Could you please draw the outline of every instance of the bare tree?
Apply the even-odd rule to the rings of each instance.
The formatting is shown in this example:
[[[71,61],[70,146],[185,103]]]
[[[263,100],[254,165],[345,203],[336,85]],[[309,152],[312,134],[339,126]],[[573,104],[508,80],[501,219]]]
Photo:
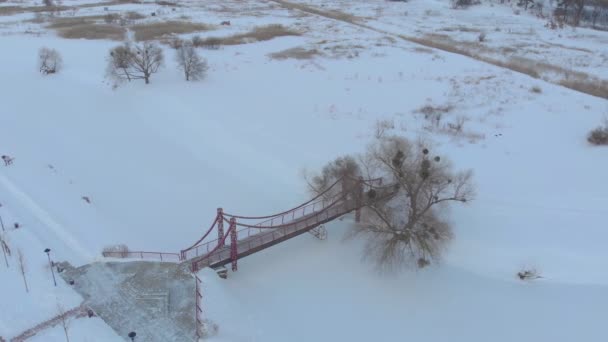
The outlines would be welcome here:
[[[136,79],[143,79],[148,85],[152,74],[157,73],[163,65],[164,60],[163,51],[156,43],[146,42],[142,44],[133,46],[127,43],[123,45],[111,49],[108,61],[108,67],[106,71],[107,75],[117,83],[124,81],[130,81]]]
[[[364,169],[368,176],[382,176],[386,184],[382,191],[384,195],[380,196],[374,191],[369,191],[366,196],[370,196],[362,224],[355,226],[349,237],[364,236],[366,240],[365,257],[374,260],[381,269],[389,270],[405,266],[413,263],[422,268],[439,259],[444,248],[452,237],[452,230],[441,209],[449,202],[467,202],[473,197],[473,189],[471,184],[472,172],[453,172],[450,162],[437,156],[433,156],[423,142],[413,144],[403,137],[389,136],[379,139],[368,147],[367,151],[359,160],[361,167],[355,167],[359,170]],[[318,177],[321,181],[311,183],[320,187],[327,186],[327,175],[339,164],[331,162]],[[351,163],[355,158],[347,158]]]
[[[60,318],[60,322],[65,334],[66,342],[70,342],[69,335],[68,330],[69,332],[69,328],[70,320],[68,315],[64,309],[61,305],[61,304],[57,303],[57,309],[58,317]]]
[[[63,64],[62,58],[57,50],[44,47],[39,50],[39,68],[40,72],[47,75],[52,74],[59,72]]]
[[[339,181],[340,183],[324,195],[326,199],[334,198],[338,195],[342,194],[355,193],[358,178],[361,176],[361,170],[359,164],[355,158],[351,156],[342,156],[327,164],[318,175],[313,176],[310,180],[307,179],[308,184],[312,192],[318,195],[324,192],[331,187],[334,183]]]
[[[178,66],[184,73],[186,81],[193,80],[199,80],[204,78],[205,74],[208,69],[207,63],[205,59],[200,57],[197,52],[195,48],[191,42],[183,42],[176,50],[176,59]]]
[[[29,289],[26,277],[26,264],[24,256],[21,250],[19,248],[17,251],[19,265],[20,269],[23,279],[26,291],[27,292],[29,293]]]
[[[404,138],[393,136],[377,141],[368,148],[366,160],[370,164],[368,168],[375,169],[395,185],[394,195],[387,200],[371,202],[365,224],[355,228],[354,235],[363,234],[368,236],[367,255],[377,261],[380,266],[391,268],[407,264],[408,260],[414,260],[419,267],[424,267],[434,260],[438,260],[443,249],[452,236],[451,227],[440,211],[443,205],[450,202],[466,202],[473,197],[473,189],[471,183],[472,174],[470,171],[457,173],[453,171],[450,162],[438,156],[431,156],[430,152],[423,142],[413,144]]]

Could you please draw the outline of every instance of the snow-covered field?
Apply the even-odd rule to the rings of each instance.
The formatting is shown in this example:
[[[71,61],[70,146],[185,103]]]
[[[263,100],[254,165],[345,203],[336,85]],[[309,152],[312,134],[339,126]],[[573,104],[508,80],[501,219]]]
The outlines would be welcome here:
[[[204,282],[204,315],[221,326],[216,341],[396,340],[455,341],[606,341],[603,319],[608,313],[608,253],[605,247],[608,207],[608,149],[588,146],[585,135],[608,115],[607,101],[465,57],[430,49],[351,24],[283,8],[273,1],[182,2],[176,10],[150,2],[80,7],[76,15],[102,15],[107,11],[158,11],[159,15],[143,21],[173,20],[185,15],[198,22],[213,24],[229,19],[232,25],[201,33],[203,37],[244,32],[257,25],[280,23],[301,31],[303,35],[200,51],[211,65],[206,80],[187,84],[176,69],[172,50],[165,46],[166,66],[149,84],[132,83],[113,90],[104,79],[107,50],[119,43],[105,40],[71,40],[60,38],[33,20],[32,12],[0,16],[0,154],[14,156],[14,165],[0,168],[0,213],[7,231],[3,233],[13,252],[7,270],[0,256],[0,336],[6,339],[56,315],[58,301],[65,309],[79,305],[83,300],[62,281],[54,288],[44,248],[51,248],[52,258],[80,265],[99,260],[102,247],[123,242],[133,250],[176,252],[194,242],[213,220],[217,206],[235,214],[262,215],[288,209],[308,198],[302,172],[316,169],[339,155],[361,152],[374,138],[375,127],[381,120],[391,133],[434,140],[436,149],[460,168],[474,169],[477,192],[474,202],[450,210],[456,236],[441,265],[420,271],[407,271],[395,276],[379,275],[369,263],[360,261],[361,242],[341,239],[351,223],[350,217],[328,225],[329,240],[318,241],[307,234],[241,260],[238,271],[224,281],[208,270],[200,272]],[[416,36],[463,24],[484,31],[501,23],[501,32],[489,32],[487,44],[498,48],[535,43],[534,35],[513,34],[534,27],[543,56],[572,62],[570,68],[606,78],[606,33],[585,30],[555,32],[543,28],[544,21],[497,6],[485,5],[465,11],[449,10],[447,2],[414,0],[410,3],[314,1],[309,3],[371,17],[379,6],[385,14],[408,10],[402,21],[390,14],[365,23],[391,33]],[[81,318],[72,323],[72,341],[117,341],[121,338],[98,319]],[[37,50],[45,45],[61,52],[66,67],[59,74],[45,77],[36,70]],[[416,111],[427,105],[453,107],[437,128]],[[297,47],[316,50],[318,54],[308,59],[275,60],[268,55]],[[524,267],[537,268],[544,278],[521,283],[514,275]],[[16,258],[18,248],[25,255],[30,292],[26,294]],[[36,335],[35,341],[63,341],[63,330],[59,326]],[[448,134],[442,127],[463,117],[464,133]],[[0,5],[30,6],[35,4],[8,2]],[[66,7],[86,3],[64,0]],[[592,53],[564,47],[575,45]]]

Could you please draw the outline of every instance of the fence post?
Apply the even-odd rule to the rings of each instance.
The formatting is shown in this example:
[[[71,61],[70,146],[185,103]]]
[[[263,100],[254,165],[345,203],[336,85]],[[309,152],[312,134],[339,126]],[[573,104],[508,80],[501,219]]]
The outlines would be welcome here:
[[[232,217],[230,220],[230,228],[229,228],[231,232],[231,251],[232,267],[232,271],[237,271],[238,267],[237,268],[238,248],[238,238],[237,233],[236,218]]]
[[[217,218],[218,240],[218,244],[220,247],[224,245],[224,235],[223,222],[224,218],[223,213],[223,208],[217,208]]]

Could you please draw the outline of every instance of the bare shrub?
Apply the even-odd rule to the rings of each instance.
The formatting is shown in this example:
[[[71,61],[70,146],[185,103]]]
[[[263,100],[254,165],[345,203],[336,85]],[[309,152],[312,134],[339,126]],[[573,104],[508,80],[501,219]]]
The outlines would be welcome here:
[[[473,5],[479,4],[481,2],[477,0],[451,0],[452,6],[452,8],[458,9],[457,8],[463,9],[461,8],[467,8]]]
[[[453,133],[455,134],[459,134],[463,132],[464,125],[467,120],[467,118],[463,116],[458,116],[454,122],[451,122],[447,124],[447,128]]]
[[[102,251],[102,255],[105,257],[127,258],[129,253],[129,248],[124,244],[116,244],[118,245],[113,245],[104,247]]]
[[[608,145],[608,120],[607,118],[602,126],[600,126],[593,130],[589,133],[587,139],[589,143],[599,146],[600,145]]]
[[[325,194],[326,199],[334,198],[339,195],[342,194],[346,195],[350,193],[355,194],[357,180],[361,175],[360,165],[354,157],[350,156],[339,157],[325,166],[324,166],[320,173],[312,177],[308,182],[309,187],[313,193],[318,195],[324,192],[331,187],[335,182],[341,182],[330,191]]]
[[[43,4],[47,7],[54,7],[55,5],[54,0],[43,0]]]
[[[539,273],[536,269],[523,269],[517,273],[517,277],[521,280],[523,281],[528,280],[533,280],[537,279],[542,278]]]
[[[156,40],[171,34],[182,34],[203,31],[207,31],[213,29],[213,26],[207,24],[187,22],[188,21],[165,21],[163,22],[158,22],[135,25],[131,28],[134,32],[136,41],[143,41]]]
[[[104,22],[108,24],[112,24],[118,22],[120,18],[120,15],[116,13],[109,13],[105,15],[104,16]]]
[[[453,106],[451,105],[436,106],[432,105],[425,105],[416,111],[424,115],[424,118],[432,123],[435,127],[439,127],[439,126],[444,115],[448,113],[453,110]]]
[[[394,120],[384,119],[382,120],[377,120],[375,124],[374,135],[376,139],[380,139],[385,136],[386,132],[395,128]]]
[[[478,41],[480,42],[484,42],[486,39],[486,33],[482,32],[478,35]]]
[[[542,93],[542,89],[538,86],[534,86],[529,90],[533,93],[537,93],[538,94]]]
[[[140,13],[134,11],[130,11],[125,14],[125,18],[129,19],[130,20],[138,20],[146,18],[146,16]]]
[[[140,45],[131,45],[127,43],[116,47],[110,50],[106,75],[115,82],[115,86],[122,82],[138,79],[143,79],[147,85],[149,84],[151,76],[159,70],[163,66],[164,60],[163,50],[156,44],[147,42]]]
[[[210,49],[218,49],[221,47],[222,41],[221,39],[216,37],[212,37],[206,38],[204,39],[199,36],[195,36],[192,38],[192,42],[195,47],[200,47]]]
[[[176,55],[176,59],[178,66],[184,73],[186,81],[203,79],[208,68],[206,60],[198,55],[192,43],[186,42],[177,49]]]
[[[176,50],[180,48],[184,45],[184,40],[183,40],[179,38],[170,39],[168,43],[171,48]]]
[[[61,56],[57,50],[44,47],[39,50],[38,54],[39,60],[39,71],[45,75],[52,74],[59,72],[62,66],[62,60]]]

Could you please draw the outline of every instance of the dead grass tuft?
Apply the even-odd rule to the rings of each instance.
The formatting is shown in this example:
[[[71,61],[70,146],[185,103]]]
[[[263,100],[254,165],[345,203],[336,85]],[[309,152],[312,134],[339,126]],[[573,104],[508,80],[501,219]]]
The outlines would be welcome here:
[[[167,21],[165,22],[160,22],[135,25],[130,28],[134,31],[135,39],[138,41],[143,41],[156,40],[172,34],[180,34],[204,31],[212,30],[214,26],[206,24],[189,22],[185,21]]]
[[[270,25],[256,27],[248,32],[225,37],[210,37],[203,39],[198,39],[193,42],[197,47],[218,47],[222,45],[236,45],[270,40],[277,37],[288,36],[299,36],[301,33],[278,24],[274,24]]]
[[[124,17],[127,19],[132,20],[138,20],[146,18],[146,16],[140,13],[134,11],[130,11],[126,13],[125,13]]]
[[[300,59],[298,60],[311,59],[321,53],[317,49],[307,49],[300,47],[296,47],[294,48],[288,49],[281,51],[269,54],[270,58],[279,60],[290,59]]]
[[[103,24],[84,24],[80,25],[75,25],[57,29],[59,36],[68,39],[103,39],[120,41],[124,40],[126,31],[124,28],[116,26]]]

